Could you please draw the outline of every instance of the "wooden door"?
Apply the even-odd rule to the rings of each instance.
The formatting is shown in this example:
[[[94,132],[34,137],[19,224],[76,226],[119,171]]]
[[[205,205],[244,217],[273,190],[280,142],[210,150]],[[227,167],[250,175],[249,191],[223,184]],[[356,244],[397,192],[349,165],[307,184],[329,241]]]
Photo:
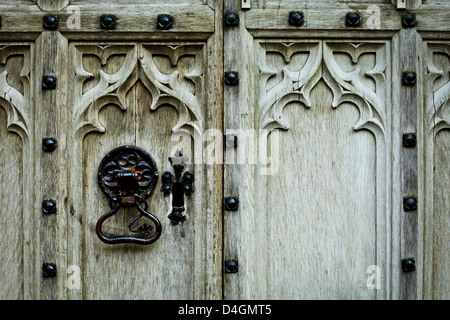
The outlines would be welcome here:
[[[448,153],[450,147],[448,106],[449,20],[449,3],[438,1],[289,1],[225,1],[224,13],[238,13],[239,21],[224,30],[224,69],[238,73],[239,84],[224,87],[224,128],[237,136],[238,146],[228,154],[224,178],[224,194],[239,198],[239,210],[224,212],[224,254],[233,268],[224,277],[224,299],[392,299],[449,298],[448,259],[450,199]],[[415,135],[417,146],[403,145],[403,134]],[[408,212],[404,200],[413,205]]]
[[[14,299],[214,299],[221,298],[221,278],[222,266],[220,216],[222,182],[220,166],[215,164],[205,166],[195,162],[193,137],[210,127],[221,130],[222,120],[221,81],[222,77],[221,24],[223,20],[221,2],[212,0],[138,1],[51,0],[19,1],[0,1],[1,30],[0,59],[1,160],[6,163],[1,172],[1,237],[6,249],[1,253],[0,297]],[[109,200],[99,186],[98,172],[102,160],[111,150],[124,145],[137,146],[149,154],[157,168],[157,182],[146,205],[139,204],[159,219],[162,229],[160,239],[148,246],[128,244],[109,245],[101,242],[96,232],[97,221],[111,209]],[[194,175],[194,193],[183,195],[186,221],[173,226],[168,216],[172,211],[174,195],[162,193],[162,175],[164,171],[175,172],[168,158],[179,156],[178,150],[183,153],[185,169]],[[135,207],[122,209],[101,225],[101,232],[110,237],[130,236],[129,222],[139,214]],[[52,137],[58,142],[55,151],[43,151],[43,139]],[[42,207],[45,200],[53,200],[56,205],[56,213],[49,213],[52,204]],[[137,231],[142,224],[141,219],[130,227]],[[51,271],[56,266],[56,275]]]
[[[0,181],[1,299],[441,299],[449,297],[450,150],[449,79],[449,3],[445,1],[397,0],[388,1],[206,0],[123,0],[119,1],[69,0],[0,0]],[[121,145],[138,147],[149,154],[155,187],[142,207],[159,219],[162,230],[160,238],[148,246],[125,243],[109,245],[99,239],[97,227],[100,218],[118,205],[103,193],[98,172],[104,158]],[[137,206],[122,208],[102,224],[101,232],[111,237],[135,235],[128,225],[139,212]],[[182,159],[194,178],[193,192],[181,192],[180,185],[165,194],[164,172],[176,173],[175,164]],[[174,225],[168,216],[182,204],[186,220]],[[130,227],[144,230],[143,218]]]

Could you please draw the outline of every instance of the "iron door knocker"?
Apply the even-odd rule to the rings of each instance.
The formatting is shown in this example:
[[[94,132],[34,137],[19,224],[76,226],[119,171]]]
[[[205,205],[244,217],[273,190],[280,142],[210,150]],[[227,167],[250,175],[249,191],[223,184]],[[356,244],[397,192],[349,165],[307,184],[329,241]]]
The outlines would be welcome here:
[[[103,159],[99,167],[98,176],[98,180],[100,187],[104,193],[110,200],[111,211],[103,215],[98,221],[96,227],[96,232],[100,240],[108,244],[131,243],[143,245],[148,245],[157,241],[161,234],[162,229],[160,221],[152,214],[148,212],[148,205],[147,200],[157,183],[158,173],[156,164],[149,154],[145,151],[135,146],[121,146],[109,152]],[[115,215],[121,207],[125,208],[134,206],[138,209],[139,214],[129,222],[128,227],[131,232],[141,234],[142,237],[125,236],[111,237],[105,236],[102,231],[102,224],[109,218]],[[154,226],[145,223],[138,228],[134,230],[133,225],[142,218],[146,218],[152,222]],[[154,228],[153,235],[149,236]]]

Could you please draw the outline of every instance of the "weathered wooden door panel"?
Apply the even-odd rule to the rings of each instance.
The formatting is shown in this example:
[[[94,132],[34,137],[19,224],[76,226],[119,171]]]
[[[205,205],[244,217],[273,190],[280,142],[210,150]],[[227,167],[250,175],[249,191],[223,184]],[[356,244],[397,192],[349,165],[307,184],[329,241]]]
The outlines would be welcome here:
[[[68,147],[75,156],[70,159],[69,198],[70,217],[68,243],[72,263],[82,266],[83,282],[81,290],[68,292],[75,298],[108,299],[200,299],[220,297],[220,242],[214,239],[217,229],[218,217],[209,214],[216,210],[219,185],[214,181],[218,176],[213,174],[217,167],[196,165],[193,138],[204,127],[212,126],[220,105],[207,103],[218,99],[217,82],[220,78],[219,69],[211,67],[217,64],[220,42],[214,34],[215,26],[214,3],[206,4],[202,0],[188,5],[182,1],[168,5],[161,1],[148,6],[148,11],[138,7],[142,26],[148,14],[155,21],[156,13],[173,14],[173,27],[164,34],[153,26],[144,31],[147,36],[134,31],[138,22],[126,19],[127,15],[119,16],[116,29],[134,30],[128,35],[116,34],[117,38],[132,39],[147,38],[153,41],[113,42],[77,42],[83,35],[70,35],[75,40],[69,42],[70,65],[68,87],[73,88],[68,97],[71,123],[68,136]],[[195,193],[185,197],[186,221],[174,227],[168,218],[173,206],[172,197],[164,197],[160,178],[149,200],[149,211],[159,218],[163,231],[159,240],[148,247],[135,247],[128,245],[107,246],[96,237],[95,226],[99,217],[110,210],[108,200],[98,187],[97,174],[99,163],[109,151],[121,145],[135,145],[147,151],[157,164],[159,177],[165,171],[175,172],[168,157],[177,156],[179,150],[187,160],[185,170],[193,173],[195,178]],[[103,231],[111,235],[122,236],[131,235],[128,224],[137,214],[136,209],[129,208],[103,224]],[[78,1],[81,9],[85,2],[93,16],[98,16],[100,10],[87,1]],[[125,1],[117,10],[116,16],[130,7]],[[208,258],[215,262],[204,265]],[[178,143],[182,134],[184,143]]]
[[[79,249],[84,281],[83,294],[85,298],[120,298],[191,299],[200,294],[206,278],[202,275],[205,245],[195,237],[206,238],[207,217],[202,214],[204,201],[203,192],[212,190],[203,181],[205,167],[188,165],[186,170],[193,172],[196,178],[194,194],[186,199],[187,221],[177,226],[172,226],[167,216],[172,210],[171,198],[164,198],[160,179],[149,201],[149,211],[158,217],[162,224],[163,233],[160,239],[149,247],[135,248],[126,245],[108,246],[98,240],[94,230],[97,220],[110,209],[108,200],[99,189],[97,179],[98,166],[103,157],[111,150],[122,145],[135,145],[149,152],[157,164],[160,177],[164,171],[174,172],[168,158],[175,155],[175,144],[172,140],[172,133],[181,127],[194,134],[195,122],[206,122],[204,87],[208,87],[205,53],[206,43],[174,43],[169,45],[162,43],[116,43],[112,46],[90,43],[74,43],[69,46],[69,52],[74,59],[70,71],[76,76],[69,83],[73,93],[69,99],[74,107],[71,115],[72,129],[68,136],[73,136],[73,153],[79,156],[71,158],[72,175],[69,202],[75,218],[70,225],[69,243],[79,243]],[[136,209],[132,208],[106,222],[103,227],[106,234],[129,235],[128,224],[137,214]],[[185,156],[192,157],[192,148],[180,150]],[[110,76],[113,81],[109,80],[106,87],[102,82]]]
[[[431,175],[423,190],[426,168],[432,166],[433,160],[426,159],[437,152],[428,145],[422,149],[419,141],[432,133],[422,128],[423,110],[427,109],[430,124],[437,119],[430,108],[430,100],[423,105],[422,97],[430,94],[430,85],[425,85],[429,67],[421,65],[426,59],[426,39],[433,38],[444,15],[437,13],[447,4],[427,2],[415,13],[416,25],[412,29],[401,20],[404,12],[383,1],[369,2],[316,1],[312,2],[268,1],[253,1],[249,10],[242,12],[236,2],[226,1],[224,12],[239,12],[239,26],[225,29],[225,71],[239,71],[239,86],[224,87],[225,127],[260,133],[256,148],[249,143],[249,134],[238,137],[237,155],[257,153],[257,162],[247,157],[237,164],[225,166],[225,195],[239,196],[239,210],[224,212],[224,258],[238,259],[240,272],[226,274],[224,285],[224,298],[229,299],[311,298],[326,299],[411,299],[435,296],[446,297],[448,286],[435,283],[431,286],[433,276],[444,278],[449,269],[442,265],[436,275],[431,253],[446,249],[448,241],[448,227],[447,192],[437,197],[431,186],[440,182],[440,190],[448,189],[447,174]],[[449,81],[446,73],[448,53],[437,54],[441,70],[434,71],[441,87]],[[419,142],[417,148],[406,149],[402,144],[402,135],[409,132],[415,133]],[[405,212],[402,199],[411,195],[419,197],[418,211]],[[447,126],[448,116],[444,111],[449,88],[440,91],[439,111],[444,119],[440,125]],[[413,70],[418,78],[415,87],[402,84],[402,74]],[[403,272],[401,259],[416,258],[416,272]],[[347,13],[359,12],[360,22],[356,27],[346,23]],[[295,26],[290,19],[292,11],[302,14],[302,22]],[[445,231],[429,233],[437,221],[445,223]],[[408,1],[407,8],[416,9],[421,3]],[[379,279],[373,283],[375,271]]]
[[[0,2],[1,30],[0,65],[2,158],[8,165],[2,168],[1,183],[2,207],[14,211],[12,216],[2,209],[1,222],[5,229],[1,236],[12,245],[2,253],[2,264],[15,266],[14,271],[8,272],[2,268],[2,298],[60,299],[216,299],[221,297],[221,260],[220,213],[222,186],[221,170],[217,164],[206,166],[194,163],[194,136],[209,127],[221,128],[221,93],[219,84],[222,77],[221,43],[216,24],[222,24],[222,7],[213,1],[173,1],[125,1],[101,4],[96,1],[41,1],[20,4],[13,1]],[[96,224],[100,217],[110,210],[109,203],[98,184],[98,171],[101,160],[110,150],[123,145],[138,146],[149,153],[157,165],[159,178],[166,171],[175,171],[169,160],[180,150],[186,159],[186,171],[192,172],[195,178],[193,195],[184,197],[186,221],[174,227],[168,218],[173,206],[172,195],[164,197],[160,178],[148,201],[148,210],[160,219],[163,232],[157,242],[147,247],[122,244],[113,247],[101,242],[96,233]],[[111,236],[129,235],[128,222],[138,214],[136,208],[126,208],[104,223],[102,231]],[[43,27],[43,17],[47,14],[57,15],[59,23],[55,30],[49,31]],[[42,199],[54,199],[57,205],[57,214],[42,214]],[[171,15],[173,24],[169,30],[157,29],[157,17],[162,14]],[[43,137],[54,137],[59,143],[54,152],[44,152],[42,146]],[[101,15],[115,15],[115,27],[110,30],[101,30]],[[44,263],[54,263],[57,267],[57,277],[43,277]],[[56,88],[45,91],[42,84],[44,76],[56,77]],[[29,43],[10,43],[11,39],[29,39]],[[132,227],[137,228],[142,224],[140,220]],[[8,181],[15,183],[8,188]]]
[[[233,275],[227,276],[225,289],[234,288],[229,294],[245,297],[274,299],[278,297],[327,299],[334,298],[372,299],[377,293],[364,286],[367,268],[374,265],[387,270],[386,221],[389,212],[388,197],[390,193],[388,164],[390,133],[390,88],[391,70],[387,67],[391,48],[390,41],[359,42],[315,41],[289,39],[279,41],[253,40],[251,48],[253,55],[249,60],[257,61],[258,65],[251,66],[259,71],[250,82],[259,84],[258,94],[249,98],[257,107],[250,122],[256,130],[267,130],[272,162],[268,174],[263,176],[261,169],[256,171],[251,182],[246,186],[236,185],[229,191],[239,194],[242,199],[239,214],[226,216],[226,254],[239,256],[242,264],[239,274],[245,281],[234,283]],[[236,241],[233,229],[238,228],[243,235],[250,226],[242,225],[247,219],[252,222],[251,232],[242,243],[260,243],[261,247],[245,246],[230,251]],[[236,180],[232,166],[227,172]],[[248,287],[247,281],[256,285]]]
[[[450,115],[448,2],[415,0],[341,1],[252,0],[244,11],[240,0],[111,1],[107,3],[90,0],[0,0],[0,193],[0,241],[8,244],[1,249],[0,299],[449,299],[450,165]],[[134,145],[147,151],[157,164],[159,178],[166,171],[175,172],[169,160],[179,150],[187,160],[186,169],[195,174],[194,193],[184,197],[187,221],[173,226],[168,218],[174,204],[172,195],[164,197],[160,178],[148,200],[148,210],[162,222],[162,236],[150,246],[104,244],[96,235],[96,222],[112,208],[98,184],[98,166],[107,153],[122,145]],[[111,236],[132,235],[127,224],[137,215],[136,208],[122,209],[103,224],[103,232]],[[222,160],[222,136],[227,133],[238,135],[237,148],[227,146]],[[172,15],[173,25],[166,31],[156,27],[159,14]],[[43,18],[48,14],[59,16],[56,31],[43,28]],[[238,85],[223,85],[224,70],[238,72]],[[45,152],[41,144],[46,137],[55,137],[59,144],[54,152]],[[101,30],[101,15],[115,15],[114,29]],[[224,26],[224,13],[237,12],[240,18],[236,26]],[[405,133],[415,133],[418,146],[406,148],[401,139]],[[408,196],[418,197],[417,209],[405,212],[403,200]],[[43,214],[43,203],[47,199],[56,200],[56,214]],[[415,258],[415,272],[403,272],[401,263],[403,258]],[[56,263],[56,277],[43,277],[43,264]],[[228,210],[223,196],[238,196],[238,210]],[[416,84],[409,86],[401,83],[404,72],[415,72]],[[238,260],[237,273],[229,273],[223,258]],[[56,88],[44,90],[43,77],[56,76]],[[348,12],[359,13],[359,24],[351,26],[346,22]],[[401,21],[404,13],[415,13],[414,26]],[[288,18],[292,11],[303,14],[299,26]]]

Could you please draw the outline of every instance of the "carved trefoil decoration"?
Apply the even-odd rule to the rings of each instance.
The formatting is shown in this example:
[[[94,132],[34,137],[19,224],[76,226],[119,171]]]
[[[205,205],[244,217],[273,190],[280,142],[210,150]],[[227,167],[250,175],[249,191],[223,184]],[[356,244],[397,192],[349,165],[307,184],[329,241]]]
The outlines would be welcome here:
[[[269,54],[279,54],[285,59],[280,71],[271,66],[265,60],[259,61],[260,77],[260,94],[259,105],[261,109],[261,127],[270,130],[277,128],[287,130],[290,126],[288,120],[283,115],[284,108],[291,102],[300,102],[307,108],[313,106],[309,95],[322,78],[333,93],[332,107],[336,108],[344,102],[349,102],[355,105],[360,111],[360,118],[353,128],[357,130],[365,128],[373,132],[380,132],[384,135],[385,104],[386,80],[386,64],[388,48],[387,44],[383,42],[351,43],[334,42],[330,41],[270,42],[265,41],[260,43],[261,48],[265,51],[264,58]],[[363,72],[358,64],[360,57],[364,54],[374,54],[376,63],[374,67],[370,70]],[[334,54],[343,53],[349,56],[354,67],[353,71],[343,70],[337,61]],[[297,65],[293,62],[293,56],[300,53],[307,55],[305,63]],[[375,84],[375,91],[364,83],[364,78],[371,78]]]
[[[127,109],[126,96],[139,80],[149,92],[152,99],[149,108],[153,111],[162,106],[170,106],[176,109],[179,115],[179,120],[172,130],[174,132],[181,129],[186,130],[194,137],[194,132],[200,133],[202,129],[199,127],[203,121],[202,113],[203,97],[203,69],[202,64],[203,44],[199,43],[170,45],[163,44],[115,45],[75,45],[75,54],[74,67],[76,83],[79,84],[75,88],[76,103],[74,116],[77,133],[83,136],[93,131],[105,132],[105,129],[98,119],[99,112],[106,105],[111,104],[116,105],[123,110]],[[99,58],[102,66],[106,66],[111,56],[124,56],[123,62],[115,73],[108,73],[99,68],[99,79],[95,85],[86,90],[84,85],[87,81],[96,78],[93,73],[86,71],[83,64],[83,56],[93,55]],[[180,68],[178,68],[179,60],[186,56],[195,57],[194,67],[189,72],[181,74]],[[169,59],[174,71],[170,73],[162,72],[157,66],[156,58],[161,56]],[[186,86],[182,82],[190,82],[193,89]]]

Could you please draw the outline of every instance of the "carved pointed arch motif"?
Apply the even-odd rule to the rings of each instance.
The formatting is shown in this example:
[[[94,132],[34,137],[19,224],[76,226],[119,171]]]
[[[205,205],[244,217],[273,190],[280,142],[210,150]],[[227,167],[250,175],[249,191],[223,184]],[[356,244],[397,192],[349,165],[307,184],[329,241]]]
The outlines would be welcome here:
[[[20,135],[23,140],[29,139],[29,127],[32,114],[30,107],[29,97],[30,95],[30,85],[31,51],[30,46],[22,45],[5,45],[0,47],[0,67],[4,67],[0,69],[0,105],[6,110],[7,122],[7,129]],[[13,56],[23,56],[23,65],[19,77],[23,88],[16,88],[11,85],[9,79],[9,73],[6,68],[7,60]]]
[[[434,54],[446,56],[450,66],[450,45],[441,43],[428,43],[426,47],[428,58],[426,60],[428,63],[427,69],[428,73],[428,85],[427,92],[431,93],[430,101],[428,105],[430,109],[427,113],[432,117],[428,119],[429,126],[429,130],[433,130],[435,135],[442,130],[446,129],[450,129],[450,120],[448,112],[450,107],[450,67],[444,70],[443,66],[437,67],[433,60]]]
[[[296,101],[300,102],[307,108],[311,108],[310,92],[322,78],[333,93],[332,107],[336,108],[344,102],[349,102],[355,105],[360,111],[360,117],[353,129],[367,129],[373,132],[380,132],[384,135],[385,131],[384,127],[387,97],[386,78],[387,45],[383,42],[347,43],[327,41],[281,42],[265,42],[259,42],[265,53],[277,53],[283,56],[285,64],[280,70],[271,69],[265,61],[260,61],[260,89],[261,127],[270,130],[277,128],[287,130],[289,126],[288,120],[283,117],[283,109],[290,103]],[[370,70],[362,71],[358,64],[360,57],[365,54],[375,54],[375,64]],[[353,71],[344,70],[336,60],[335,53],[343,53],[349,56],[353,65]],[[303,65],[292,66],[292,56],[297,53],[306,53],[308,57]],[[269,89],[267,85],[269,79],[278,75],[282,80]],[[367,84],[367,77],[375,82],[375,90]]]
[[[74,63],[75,77],[75,86],[74,131],[78,135],[83,136],[93,131],[104,132],[105,130],[98,117],[101,109],[108,104],[116,105],[123,110],[127,110],[126,96],[139,80],[151,95],[150,111],[165,105],[169,105],[176,109],[180,118],[171,131],[185,130],[194,135],[194,131],[201,132],[202,115],[201,110],[203,102],[202,93],[203,82],[202,55],[203,44],[182,44],[178,45],[140,44],[137,45],[75,45],[76,50]],[[83,66],[83,55],[94,55],[100,60],[102,67],[107,64],[109,58],[115,55],[121,55],[125,57],[118,71],[112,74],[107,73],[100,69],[98,82],[84,93],[83,85],[86,80],[94,78],[94,74],[85,70]],[[177,66],[180,59],[185,56],[194,56],[195,64],[190,72],[181,76]],[[155,62],[155,56],[163,56],[169,59],[172,66],[175,70],[169,74],[162,72]],[[193,92],[181,84],[181,79],[193,82]]]

